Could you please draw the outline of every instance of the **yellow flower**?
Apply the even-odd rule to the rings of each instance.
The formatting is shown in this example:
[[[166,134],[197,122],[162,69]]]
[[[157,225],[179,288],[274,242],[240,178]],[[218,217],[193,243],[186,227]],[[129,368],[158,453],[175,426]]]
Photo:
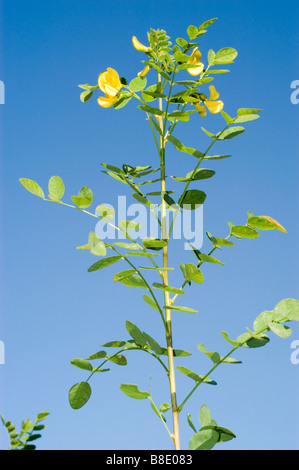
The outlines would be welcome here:
[[[98,103],[101,107],[108,108],[114,105],[118,100],[118,98],[113,96],[105,95],[105,97],[99,97],[97,101],[98,101]]]
[[[152,51],[152,48],[150,47],[148,47],[139,42],[138,40],[134,35],[132,38],[133,47],[134,46],[136,50],[147,53]]]
[[[150,70],[150,66],[146,65],[144,69],[140,72],[138,74],[139,77],[144,77],[149,71]]]
[[[188,60],[187,64],[195,66],[191,68],[187,68],[188,73],[194,76],[198,75],[202,72],[204,68],[204,64],[201,61],[201,54],[197,47],[195,48],[194,48],[192,52],[189,60]]]
[[[98,78],[98,84],[101,90],[106,94],[110,96],[114,96],[121,90],[122,86],[118,73],[113,69],[111,68],[107,68],[107,71],[100,74]]]
[[[200,116],[205,117],[206,115],[206,111],[205,107],[201,105],[202,101],[211,113],[216,114],[220,112],[223,108],[224,104],[221,100],[218,100],[219,96],[219,94],[216,90],[214,86],[211,85],[209,88],[210,90],[210,98],[199,102],[195,105],[197,110],[200,115]]]
[[[121,90],[122,86],[118,73],[112,68],[107,68],[107,71],[100,74],[98,78],[98,84],[100,89],[105,93],[105,97],[98,98],[98,104],[103,107],[107,108],[112,106],[119,100],[116,96],[119,91]]]

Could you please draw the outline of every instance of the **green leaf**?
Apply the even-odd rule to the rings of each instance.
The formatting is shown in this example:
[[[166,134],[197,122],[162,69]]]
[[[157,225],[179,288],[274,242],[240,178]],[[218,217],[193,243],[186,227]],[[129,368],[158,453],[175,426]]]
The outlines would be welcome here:
[[[199,412],[199,419],[201,426],[202,427],[210,425],[212,421],[211,413],[209,409],[206,405],[202,405]]]
[[[228,333],[224,331],[221,331],[221,334],[224,339],[235,347],[241,346],[239,345],[241,344],[237,341],[232,340],[228,337]]]
[[[138,327],[131,322],[130,321],[126,321],[126,328],[131,337],[135,340],[136,343],[142,347],[146,346],[147,342],[145,337]]]
[[[87,101],[92,97],[93,93],[93,91],[89,90],[87,90],[83,92],[80,95],[80,99],[83,103]]]
[[[278,319],[279,318],[284,319],[288,319],[289,321],[294,320],[299,321],[299,300],[289,298],[281,301],[276,305],[273,311],[274,319]]]
[[[243,238],[248,238],[253,239],[259,237],[259,233],[254,229],[246,226],[236,225],[232,227],[231,232],[234,235]]]
[[[190,378],[196,381],[197,382],[201,382],[202,378],[201,376],[187,368],[182,366],[176,366],[177,370]]]
[[[107,361],[108,360],[118,365],[122,366],[126,366],[127,364],[127,360],[124,355],[118,354],[116,355],[112,355],[114,356],[107,357]]]
[[[95,232],[91,231],[89,235],[89,246],[90,252],[96,256],[105,256],[106,254],[106,249],[105,245],[95,233]]]
[[[201,31],[205,29],[211,25],[216,21],[219,19],[217,18],[212,18],[212,19],[205,21],[198,29],[198,31]]]
[[[270,328],[272,332],[279,336],[283,338],[288,338],[292,333],[292,332],[291,328],[288,327],[279,323],[274,322],[270,322],[269,324],[269,328]]]
[[[217,443],[220,437],[219,433],[212,429],[208,429],[204,430],[201,430],[192,436],[190,441],[189,444],[189,449],[192,450],[211,450]]]
[[[244,347],[252,348],[256,348],[265,346],[270,340],[269,339],[266,335],[253,335],[249,333],[244,333],[237,338],[237,342],[242,343],[241,345]]]
[[[35,195],[44,199],[45,198],[44,193],[42,189],[35,181],[28,179],[24,178],[20,178],[19,180],[22,185],[26,190]]]
[[[216,139],[217,136],[214,134],[206,130],[205,128],[201,127],[202,131],[208,136],[214,139]]]
[[[148,200],[148,199],[141,195],[137,193],[134,193],[133,196],[137,201],[149,207],[152,205],[151,201]]]
[[[240,108],[239,110],[238,108],[237,114],[238,116],[249,115],[255,114],[263,111],[262,109],[254,108]]]
[[[93,366],[85,359],[75,358],[73,359],[72,359],[70,363],[74,366],[84,370],[92,371],[93,370]]]
[[[215,57],[214,62],[216,64],[223,64],[232,63],[235,58],[237,57],[238,53],[235,49],[230,47],[225,47],[227,48],[223,48],[217,52]]]
[[[131,91],[136,92],[142,91],[146,86],[147,82],[147,78],[145,77],[136,77],[129,83],[129,87]]]
[[[42,412],[37,415],[36,422],[39,422],[45,419],[50,413],[48,411],[44,411]]]
[[[188,412],[187,414],[187,421],[192,430],[196,433],[197,431],[194,425],[190,414]]]
[[[49,194],[49,198],[54,201],[58,201],[62,199],[63,196],[65,191],[65,187],[62,179],[58,176],[52,176],[49,181],[48,186]]]
[[[108,348],[106,347],[115,347],[117,348],[122,347],[127,343],[124,341],[112,341],[107,343],[106,343],[101,346]]]
[[[129,96],[129,94],[121,97],[114,105],[114,109],[116,109],[117,110],[122,108],[127,105],[132,98],[132,97],[131,93]]]
[[[94,360],[101,359],[106,357],[106,351],[98,351],[98,352],[92,355],[88,358],[86,359],[89,360]]]
[[[253,326],[255,332],[260,332],[264,330],[269,329],[269,324],[273,319],[273,311],[263,311],[255,320]]]
[[[218,364],[220,361],[220,357],[219,353],[215,352],[207,352],[206,348],[205,348],[204,344],[198,344],[197,349],[202,352],[210,358],[214,364]]]
[[[189,263],[185,265],[186,273],[186,278],[190,281],[192,281],[200,284],[204,282],[204,277],[202,273],[198,267],[191,263]]]
[[[158,311],[159,311],[159,309],[156,303],[152,298],[145,294],[143,296],[144,301],[153,308]]]
[[[235,137],[244,132],[245,128],[244,128],[240,126],[232,126],[224,131],[218,136],[218,140],[227,140]]]
[[[202,262],[208,262],[210,263],[224,265],[224,263],[223,263],[217,259],[209,255],[200,253],[198,255],[198,259]]]
[[[163,308],[167,309],[188,313],[198,313],[198,311],[188,307],[180,306],[166,306]]]
[[[164,247],[167,246],[167,241],[152,238],[148,237],[143,239],[142,242],[145,248],[155,250],[160,250]]]
[[[204,203],[204,202],[206,198],[206,194],[202,191],[194,189],[186,191],[180,198],[178,203],[180,207],[186,210],[193,210],[197,208]]]
[[[162,404],[161,404],[160,408],[160,412],[162,413],[166,413],[167,411],[171,409],[171,405],[169,403],[165,402]]]
[[[103,204],[99,204],[96,208],[96,211],[98,215],[102,218],[109,221],[113,220],[114,215],[115,211],[113,208],[110,208]]]
[[[103,269],[104,268],[113,264],[123,257],[121,256],[110,256],[112,257],[105,258],[94,263],[88,270],[88,272],[92,272]]]
[[[196,158],[202,158],[204,154],[201,152],[192,148],[186,147],[178,139],[173,136],[168,136],[167,139],[169,141],[173,144],[176,149],[182,152],[187,153],[195,157]]]
[[[147,342],[150,347],[154,352],[155,354],[159,356],[162,354],[163,350],[161,346],[149,335],[147,333],[143,332],[144,337],[145,337]]]
[[[196,26],[190,25],[187,29],[187,33],[190,39],[190,41],[191,41],[197,37],[198,33],[198,28]]]
[[[125,285],[129,287],[142,288],[143,288],[147,289],[148,287],[142,278],[138,275],[133,274],[133,275],[128,276],[118,279],[118,281]]]
[[[93,200],[93,193],[91,189],[87,186],[85,186],[81,188],[78,194],[79,197],[84,199],[88,199],[89,201],[89,202],[83,205],[81,203],[80,207],[86,209],[84,208],[88,208],[91,204]]]
[[[234,123],[242,123],[249,122],[255,120],[259,118],[259,115],[255,114],[249,114],[247,115],[241,115],[237,117],[234,119]]]
[[[121,384],[120,387],[121,391],[127,395],[128,396],[135,399],[145,399],[150,397],[148,396],[150,396],[148,392],[141,391],[139,390],[137,385],[133,384]]]
[[[183,294],[185,294],[185,292],[178,288],[173,287],[164,285],[165,284],[157,283],[153,283],[153,287],[158,289],[173,293],[178,295]]]
[[[92,392],[91,389],[90,385],[86,382],[81,382],[76,384],[70,389],[69,394],[69,400],[70,406],[74,409],[79,409],[85,405],[90,398]]]
[[[286,231],[284,227],[275,220],[273,218],[266,216],[252,216],[248,218],[247,223],[249,226],[262,230],[268,230],[277,229],[281,231],[286,233]]]
[[[207,160],[217,160],[229,158],[232,156],[230,155],[217,155],[213,156],[205,156],[204,159]]]
[[[173,350],[174,356],[175,357],[186,357],[191,355],[192,354],[188,352],[183,350],[175,349]],[[168,353],[166,348],[162,348],[163,350],[162,355],[167,357]]]
[[[136,271],[135,269],[131,269],[129,270],[125,270],[115,274],[113,277],[114,282],[120,281],[120,280],[131,276],[131,275],[136,273]]]

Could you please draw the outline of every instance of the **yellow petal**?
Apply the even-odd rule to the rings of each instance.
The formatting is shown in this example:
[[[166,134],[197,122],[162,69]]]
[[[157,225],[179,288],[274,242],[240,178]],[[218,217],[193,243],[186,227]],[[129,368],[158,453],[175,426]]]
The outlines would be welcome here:
[[[119,92],[122,87],[118,73],[113,69],[111,68],[107,68],[107,71],[100,74],[98,78],[98,84],[100,89],[106,94],[111,95],[109,96],[114,96]]]
[[[210,100],[217,100],[219,97],[220,96],[219,93],[218,93],[213,85],[212,85],[209,87],[210,91]]]
[[[139,78],[140,77],[144,77],[149,71],[150,70],[150,66],[147,65],[142,71],[138,73]]]
[[[206,108],[199,103],[198,102],[195,106],[198,112],[201,117],[205,117],[207,113]]]
[[[133,47],[134,45],[135,49],[141,52],[145,52],[145,53],[153,51],[151,47],[148,47],[139,42],[137,38],[134,35],[132,38]]]
[[[187,68],[188,73],[194,76],[198,75],[202,72],[204,68],[204,64],[200,62],[201,58],[201,54],[197,47],[192,51],[190,58],[186,64],[193,65],[195,66],[191,68]]]
[[[106,108],[112,107],[118,100],[119,99],[113,96],[106,95],[105,97],[99,97],[97,101],[100,106]]]
[[[205,104],[211,113],[216,114],[220,112],[223,108],[224,104],[222,101],[215,101],[207,100],[206,99]]]

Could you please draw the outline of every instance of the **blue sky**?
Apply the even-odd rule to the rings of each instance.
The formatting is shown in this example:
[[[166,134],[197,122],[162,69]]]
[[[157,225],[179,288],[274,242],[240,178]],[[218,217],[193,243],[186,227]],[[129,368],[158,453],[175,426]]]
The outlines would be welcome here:
[[[224,329],[234,338],[245,331],[260,312],[272,309],[282,298],[298,298],[298,107],[290,102],[291,82],[298,79],[297,1],[282,2],[196,1],[111,2],[66,0],[48,2],[2,0],[1,79],[5,84],[5,105],[0,106],[1,130],[1,300],[0,338],[5,343],[6,361],[0,368],[0,412],[17,425],[27,417],[31,418],[44,409],[49,410],[48,427],[39,443],[39,449],[164,449],[170,446],[168,435],[146,401],[134,401],[121,393],[119,383],[137,383],[145,391],[151,375],[153,395],[158,404],[169,400],[167,382],[154,363],[138,354],[128,353],[128,367],[111,367],[110,373],[97,375],[92,382],[92,399],[78,412],[70,408],[67,398],[69,387],[86,378],[86,373],[68,364],[73,357],[86,357],[99,350],[101,344],[114,339],[126,339],[125,321],[129,320],[162,341],[159,319],[144,303],[138,290],[113,284],[112,275],[122,269],[115,265],[97,273],[86,272],[96,257],[86,252],[76,252],[76,246],[86,243],[89,232],[95,228],[93,220],[68,208],[46,203],[24,191],[18,181],[21,176],[35,180],[46,190],[48,179],[53,175],[61,175],[66,185],[66,202],[85,184],[93,189],[95,202],[116,203],[118,195],[130,195],[126,188],[102,173],[100,163],[143,165],[157,165],[154,145],[143,115],[132,101],[123,110],[101,109],[94,98],[84,105],[80,102],[78,83],[96,83],[99,72],[111,66],[130,81],[141,68],[141,56],[132,46],[131,39],[134,34],[144,43],[149,27],[165,29],[172,38],[185,37],[189,24],[199,25],[209,18],[219,18],[199,43],[204,58],[210,48],[235,47],[239,54],[229,73],[216,76],[215,85],[225,105],[224,110],[233,116],[239,107],[256,107],[264,109],[259,120],[246,124],[246,132],[233,140],[217,144],[216,153],[230,153],[232,158],[208,164],[217,174],[200,186],[208,195],[204,208],[204,228],[220,238],[227,235],[227,222],[246,223],[246,211],[272,216],[288,229],[287,235],[277,231],[263,232],[257,240],[244,240],[216,254],[226,266],[204,266],[205,283],[188,290],[183,303],[199,310],[196,316],[174,312],[174,346],[192,352],[192,357],[176,362],[202,374],[208,370],[209,362],[195,347],[203,342],[209,350],[227,351],[227,345],[219,333]],[[193,396],[182,416],[182,446],[186,449],[192,433],[186,422],[186,412],[190,413],[197,424],[199,407],[205,402],[219,424],[237,433],[237,439],[223,445],[224,449],[298,449],[298,366],[291,363],[291,341],[299,339],[299,326],[294,324],[292,337],[284,340],[274,336],[264,349],[237,352],[243,365],[219,367],[213,377],[218,383],[217,387],[203,387]],[[176,135],[187,145],[203,151],[209,142],[199,127],[217,132],[224,126],[222,117],[209,115],[204,121],[198,116],[179,127]],[[169,174],[183,175],[194,167],[192,158],[170,149],[168,159]],[[172,285],[181,286],[180,261],[193,262],[192,254],[183,250],[182,242],[175,242],[169,263],[177,268],[171,279]],[[191,389],[190,379],[177,374],[180,398]],[[0,447],[7,447],[6,435],[0,430]],[[209,252],[210,244],[206,239],[202,251]]]

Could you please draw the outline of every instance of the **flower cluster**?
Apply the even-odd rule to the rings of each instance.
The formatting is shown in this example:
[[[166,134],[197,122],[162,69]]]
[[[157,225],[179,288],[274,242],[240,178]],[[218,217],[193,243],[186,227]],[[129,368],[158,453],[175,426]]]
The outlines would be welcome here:
[[[123,86],[117,72],[111,68],[107,68],[107,71],[101,73],[98,78],[98,85],[101,91],[103,91],[105,95],[98,98],[98,103],[101,107],[108,108],[113,106],[119,99],[118,93],[119,93]],[[210,86],[210,95],[209,99],[203,94],[196,94],[193,96],[198,97],[198,101],[195,106],[200,116],[205,118],[208,109],[211,113],[216,114],[222,111],[224,105],[222,101],[218,100],[219,95],[214,86]],[[196,46],[192,51],[189,60],[185,63],[188,65],[187,72],[193,76],[201,75],[204,70],[204,65],[201,61],[201,53]],[[138,52],[151,53],[153,49],[140,43],[137,38],[133,35],[132,40],[133,45]],[[143,77],[150,71],[150,66],[146,65],[142,71],[138,73],[138,77]]]

